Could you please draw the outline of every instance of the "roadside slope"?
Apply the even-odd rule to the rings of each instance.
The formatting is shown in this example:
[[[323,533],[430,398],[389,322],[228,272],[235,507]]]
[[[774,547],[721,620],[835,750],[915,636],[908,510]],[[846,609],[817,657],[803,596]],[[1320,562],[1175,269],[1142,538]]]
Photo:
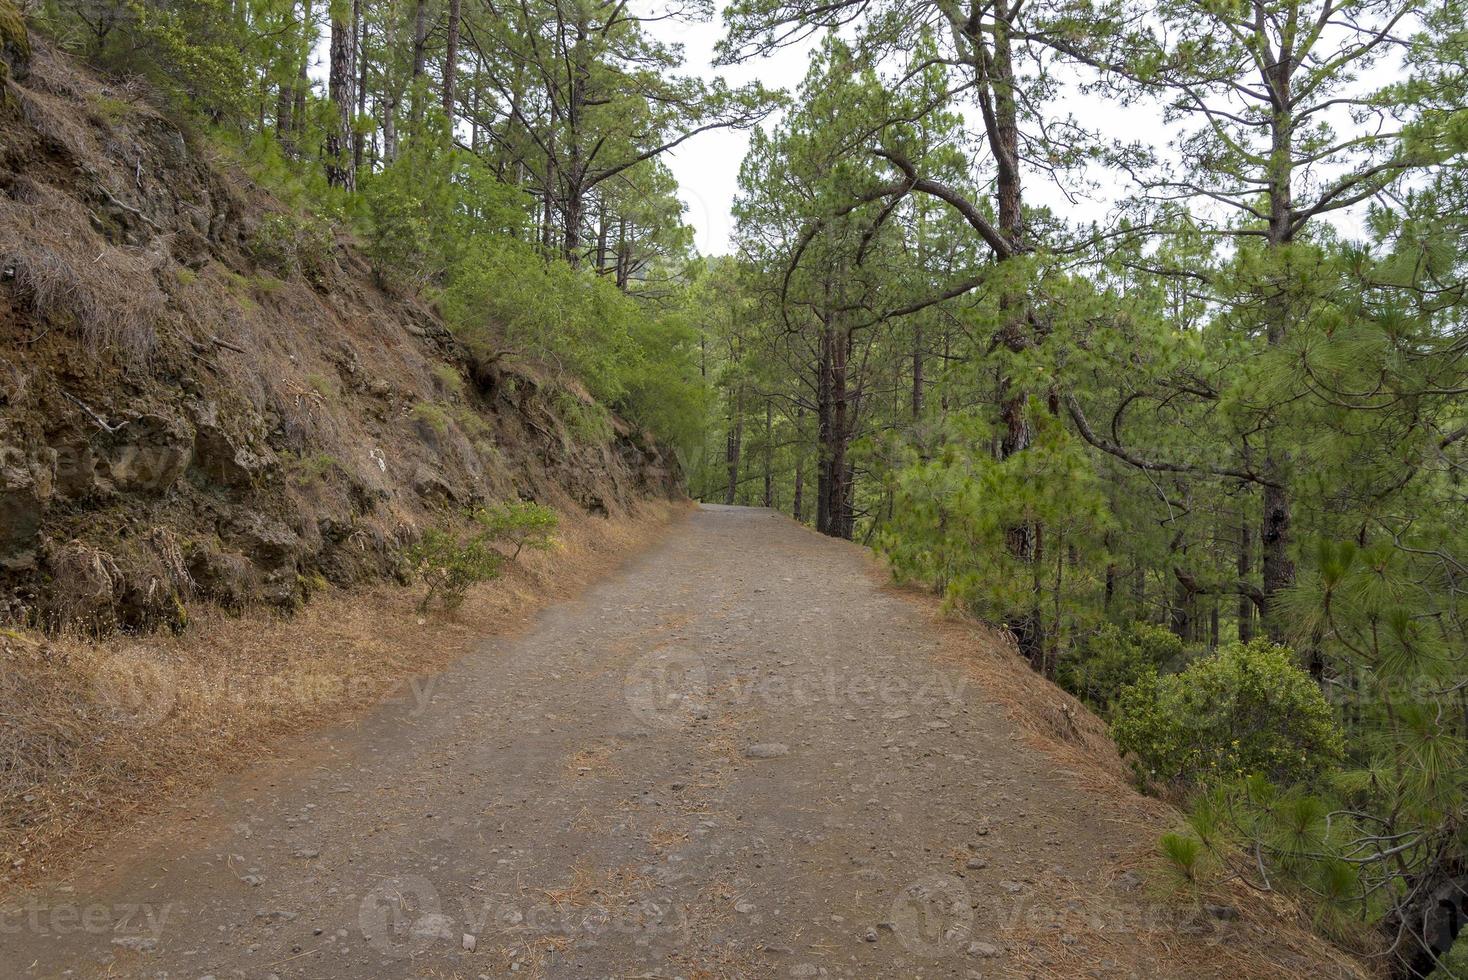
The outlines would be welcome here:
[[[1213,913],[1151,890],[1144,858],[1155,842],[1158,816],[1114,786],[1099,793],[1083,760],[1064,766],[1034,746],[975,667],[1003,651],[958,648],[956,628],[877,581],[859,548],[817,536],[768,511],[705,507],[618,573],[576,599],[545,611],[525,634],[488,643],[401,702],[252,770],[198,809],[161,822],[135,842],[98,851],[63,881],[17,899],[14,959],[38,977],[69,967],[107,975],[448,976],[730,976],[1353,977],[1362,971],[1305,931],[1289,909],[1246,904]]]
[[[266,745],[272,736],[369,704],[403,674],[443,664],[463,643],[420,644],[406,593],[380,583],[407,576],[401,553],[428,528],[461,520],[469,508],[494,500],[531,499],[559,512],[567,549],[554,556],[529,556],[491,595],[530,605],[558,595],[670,515],[681,484],[677,463],[654,439],[592,401],[573,378],[515,359],[472,357],[425,302],[382,290],[352,240],[331,226],[290,209],[254,183],[239,161],[149,104],[146,92],[103,81],[42,41],[17,54],[7,38],[0,81],[0,884],[41,874],[49,861],[96,833],[128,825],[119,817]],[[490,628],[469,609],[448,631]]]

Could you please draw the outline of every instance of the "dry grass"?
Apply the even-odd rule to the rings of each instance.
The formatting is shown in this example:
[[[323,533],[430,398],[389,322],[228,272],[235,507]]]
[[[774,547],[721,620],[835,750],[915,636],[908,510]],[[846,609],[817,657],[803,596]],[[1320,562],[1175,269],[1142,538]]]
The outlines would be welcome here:
[[[205,612],[182,637],[161,635],[93,642],[77,637],[48,638],[32,633],[0,632],[0,884],[13,886],[33,879],[84,848],[124,828],[128,819],[268,750],[282,736],[336,721],[379,702],[411,676],[441,668],[470,649],[486,634],[507,632],[527,623],[536,609],[573,593],[620,563],[628,553],[646,546],[686,509],[684,504],[656,503],[610,519],[564,515],[556,550],[524,554],[500,579],[475,589],[454,616],[420,621],[414,610],[419,591],[390,585],[324,595],[290,620],[256,613],[237,619],[218,612]]]
[[[160,252],[125,246],[93,247],[83,233],[93,219],[75,199],[48,186],[26,181],[12,199],[0,195],[0,262],[23,304],[35,315],[62,322],[88,351],[116,350],[126,362],[145,363],[157,345],[157,314],[164,306],[166,298],[157,284],[156,273],[168,259]]]

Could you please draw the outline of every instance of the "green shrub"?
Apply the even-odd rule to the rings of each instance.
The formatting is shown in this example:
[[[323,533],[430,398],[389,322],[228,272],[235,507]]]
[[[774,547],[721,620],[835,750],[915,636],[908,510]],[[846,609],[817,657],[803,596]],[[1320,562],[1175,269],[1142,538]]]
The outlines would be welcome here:
[[[325,283],[336,243],[330,225],[321,219],[278,212],[267,215],[257,228],[251,240],[250,251],[257,263],[285,279],[297,274],[318,285]]]
[[[515,501],[495,505],[479,510],[474,517],[483,528],[486,536],[493,540],[509,542],[515,549],[510,559],[515,561],[526,545],[536,550],[548,550],[553,542],[552,535],[559,523],[557,514],[548,507],[531,502]]]
[[[441,393],[453,401],[457,401],[463,396],[465,386],[463,377],[457,368],[448,364],[438,364],[432,370],[436,384]]]
[[[418,402],[413,406],[412,413],[413,418],[429,426],[437,435],[442,436],[448,432],[449,426],[449,416],[443,407],[436,404],[425,402]]]
[[[1064,654],[1060,662],[1057,679],[1067,689],[1102,714],[1109,714],[1123,688],[1181,658],[1184,648],[1181,639],[1164,627],[1142,622],[1134,622],[1123,628],[1109,623],[1102,626]]]
[[[301,454],[288,461],[287,468],[293,483],[299,487],[306,487],[321,481],[331,472],[340,467],[339,461],[328,453],[317,453],[312,455]]]
[[[1259,775],[1279,784],[1307,781],[1341,761],[1344,739],[1331,707],[1313,680],[1294,663],[1289,649],[1259,639],[1246,645],[1234,644],[1199,660],[1180,673],[1161,677],[1148,673],[1123,690],[1116,704],[1112,732],[1119,750],[1133,755],[1146,775],[1163,782],[1180,784]]]
[[[440,527],[427,530],[419,542],[407,551],[407,560],[412,571],[426,583],[428,589],[417,607],[422,614],[428,612],[436,599],[444,610],[454,609],[461,604],[469,588],[473,585],[497,577],[504,560],[503,555],[493,548],[487,535],[480,533],[464,537],[447,528]]]
[[[507,558],[494,546],[502,541],[515,547],[509,559],[514,562],[525,547],[542,550],[552,547],[552,534],[558,526],[558,518],[554,511],[539,504],[515,501],[493,505],[474,512],[469,530],[442,525],[426,531],[421,540],[406,552],[409,567],[429,588],[417,608],[425,614],[437,600],[443,609],[452,609],[460,605],[471,585],[496,578]]]
[[[340,387],[335,379],[318,373],[307,374],[305,380],[312,391],[323,399],[329,401],[333,401],[340,397]]]
[[[584,445],[594,445],[609,442],[613,434],[612,427],[606,411],[600,404],[583,400],[571,391],[557,387],[552,394],[552,407],[575,442]]]

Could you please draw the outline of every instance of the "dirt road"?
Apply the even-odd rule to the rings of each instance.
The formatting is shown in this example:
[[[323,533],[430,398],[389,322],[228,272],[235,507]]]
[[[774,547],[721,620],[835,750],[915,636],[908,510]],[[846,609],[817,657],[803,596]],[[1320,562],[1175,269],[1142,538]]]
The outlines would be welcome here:
[[[703,507],[659,544],[577,600],[548,609],[527,633],[487,644],[444,675],[420,681],[358,725],[311,739],[180,813],[166,813],[135,840],[100,853],[0,915],[1,974],[178,977],[703,977],[1243,976],[1228,963],[1244,942],[1223,913],[1176,918],[1121,863],[1149,846],[1149,833],[1082,789],[1077,777],[1028,744],[972,676],[941,655],[929,611],[882,587],[857,547],[821,538],[766,510]]]

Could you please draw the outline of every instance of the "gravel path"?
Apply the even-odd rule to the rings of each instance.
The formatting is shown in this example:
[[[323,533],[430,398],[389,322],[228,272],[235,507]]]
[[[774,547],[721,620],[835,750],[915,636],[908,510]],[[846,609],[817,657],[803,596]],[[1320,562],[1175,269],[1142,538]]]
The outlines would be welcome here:
[[[136,840],[107,849],[0,918],[7,972],[36,976],[299,977],[907,977],[1077,975],[1064,963],[1087,962],[1093,975],[1190,976],[1180,963],[1144,965],[1104,936],[1135,930],[1138,920],[1070,922],[1065,896],[1096,889],[1097,870],[1148,845],[1021,739],[1001,709],[949,658],[924,609],[881,587],[858,548],[820,537],[767,510],[704,507],[620,571],[574,601],[547,609],[528,632],[495,641],[350,728],[327,732],[246,773],[189,813],[165,814]],[[1107,887],[1142,894],[1127,874]],[[1143,916],[1142,900],[1110,906]]]

